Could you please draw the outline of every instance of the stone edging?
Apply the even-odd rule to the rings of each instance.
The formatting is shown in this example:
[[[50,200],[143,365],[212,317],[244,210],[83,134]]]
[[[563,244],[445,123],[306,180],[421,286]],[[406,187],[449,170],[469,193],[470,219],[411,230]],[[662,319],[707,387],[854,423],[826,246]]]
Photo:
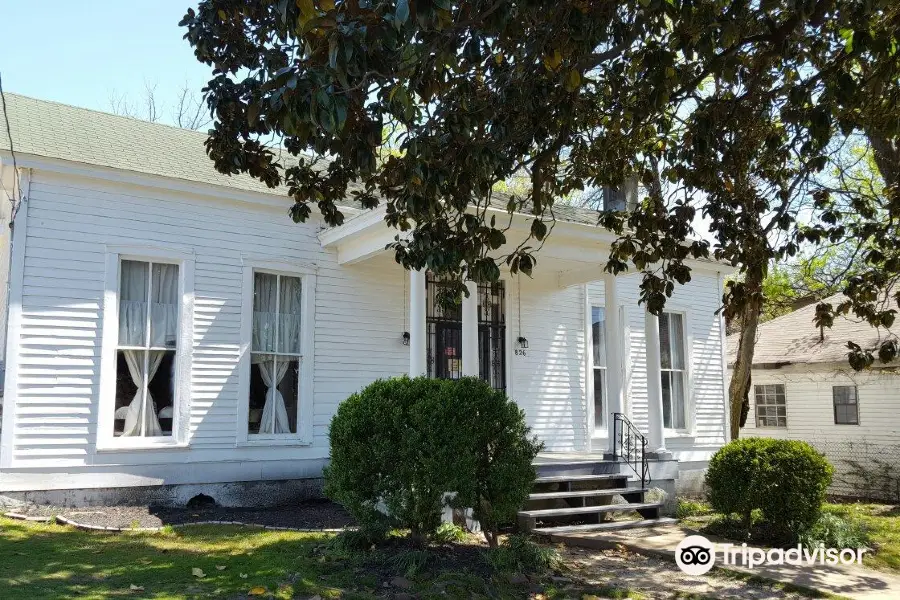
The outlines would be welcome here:
[[[27,515],[11,511],[7,512],[2,515],[10,519],[19,520],[33,522],[49,522],[53,520],[53,517],[47,516],[31,515]]]
[[[340,533],[350,528],[296,528],[262,525],[254,523],[246,523],[238,521],[200,521],[174,524],[157,527],[141,527],[137,528],[127,527],[112,527],[84,524],[60,515],[54,517],[44,516],[30,516],[12,512],[8,512],[3,515],[12,519],[37,522],[49,522],[55,519],[58,524],[71,526],[81,530],[90,531],[101,531],[121,533],[126,532],[159,532],[168,527],[178,528],[199,525],[226,525],[259,528],[264,530],[300,532],[305,533]]]

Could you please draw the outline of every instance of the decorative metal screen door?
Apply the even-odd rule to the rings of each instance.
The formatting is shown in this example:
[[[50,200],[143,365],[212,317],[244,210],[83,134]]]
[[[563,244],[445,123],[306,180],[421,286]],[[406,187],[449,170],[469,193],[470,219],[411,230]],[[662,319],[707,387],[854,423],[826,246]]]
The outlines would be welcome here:
[[[448,308],[440,305],[437,295],[438,283],[429,272],[426,277],[427,366],[429,377],[455,379],[462,376],[462,327],[461,306]],[[478,307],[479,369],[480,377],[497,389],[505,390],[506,347],[505,336],[505,288],[503,282],[493,284],[478,284]]]
[[[500,390],[506,390],[506,333],[505,310],[505,288],[503,281],[492,284],[479,284],[478,288],[479,342],[479,376],[486,381],[494,388]]]

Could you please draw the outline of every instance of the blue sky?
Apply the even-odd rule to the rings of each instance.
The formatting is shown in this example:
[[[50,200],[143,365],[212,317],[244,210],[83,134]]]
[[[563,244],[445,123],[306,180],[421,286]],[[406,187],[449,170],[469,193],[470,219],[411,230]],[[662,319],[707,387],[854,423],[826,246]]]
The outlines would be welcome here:
[[[156,86],[156,98],[161,107],[161,121],[170,122],[172,106],[185,82],[199,91],[209,78],[210,68],[196,61],[178,23],[188,7],[195,3],[190,0],[46,0],[38,1],[0,0],[0,70],[5,91],[101,110],[110,111],[110,95],[125,96],[136,102],[141,99],[146,82]]]

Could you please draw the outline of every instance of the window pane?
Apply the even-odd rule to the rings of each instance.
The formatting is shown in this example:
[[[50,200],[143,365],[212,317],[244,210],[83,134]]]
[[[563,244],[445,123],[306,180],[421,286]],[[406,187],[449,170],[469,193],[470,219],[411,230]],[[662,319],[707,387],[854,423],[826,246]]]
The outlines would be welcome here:
[[[594,369],[594,410],[595,420],[594,424],[596,430],[605,426],[605,368]]]
[[[296,433],[298,394],[299,363],[298,359],[280,360],[273,354],[254,354],[252,358],[248,422],[248,430],[249,434]]]
[[[301,289],[301,279],[296,277],[287,277],[281,276],[280,285],[278,347],[277,351],[283,353],[300,354],[302,294]]]
[[[665,428],[676,429],[684,429],[686,425],[684,385],[684,373],[675,371],[662,372],[661,382],[663,405],[663,419]]]
[[[142,351],[130,351],[118,350],[117,355],[117,361],[114,426],[114,436],[118,437],[124,435],[126,418],[129,414],[130,407],[134,404],[132,411],[136,411],[137,415],[142,408],[142,393],[130,373],[125,356],[126,352],[142,355]],[[133,414],[129,423],[129,435],[136,435],[140,430],[134,425],[137,421]],[[138,359],[143,363],[143,357],[139,355]]]
[[[148,386],[148,412],[146,423],[145,435],[158,436],[171,436],[173,427],[176,371],[175,351],[149,351],[150,359],[149,363],[151,376]]]
[[[178,324],[178,304],[179,274],[177,265],[153,263],[152,267],[151,308],[151,346],[172,348],[176,347]]]
[[[668,315],[670,334],[672,368],[677,369],[685,369],[684,346],[684,336],[683,315],[673,313]]]
[[[594,366],[598,367],[602,367],[606,366],[605,318],[605,310],[601,307],[592,307],[592,330],[593,358]]]
[[[263,273],[254,273],[254,280],[252,351],[273,352],[275,348],[277,300],[277,276]]]
[[[127,437],[150,436],[171,436],[175,393],[174,389],[175,375],[175,351],[119,350],[117,354],[117,376],[114,424],[114,435]]]
[[[669,313],[664,313],[659,316],[660,350],[661,368],[666,369],[672,369],[671,343],[669,322]]]
[[[149,278],[149,264],[145,262],[122,260],[120,267],[119,312],[119,345],[128,346],[146,346],[147,305]]]

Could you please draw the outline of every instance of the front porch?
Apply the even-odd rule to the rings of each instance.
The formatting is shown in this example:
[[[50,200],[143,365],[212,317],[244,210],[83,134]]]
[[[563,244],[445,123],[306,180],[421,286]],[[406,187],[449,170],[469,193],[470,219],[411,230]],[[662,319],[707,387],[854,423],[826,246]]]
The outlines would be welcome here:
[[[455,378],[463,376],[481,377],[506,392],[523,407],[533,424],[542,420],[560,428],[568,418],[573,431],[567,450],[593,453],[610,458],[615,454],[614,414],[633,415],[636,402],[627,396],[629,387],[626,359],[634,361],[635,346],[626,339],[626,309],[642,311],[644,356],[637,360],[646,365],[646,406],[640,397],[640,423],[650,457],[673,458],[666,446],[660,344],[660,319],[637,306],[630,289],[624,296],[621,289],[623,278],[604,272],[604,260],[615,237],[597,226],[560,221],[539,255],[540,267],[533,279],[505,272],[498,284],[466,283],[468,293],[456,311],[445,311],[435,304],[433,282],[425,271],[412,271],[404,276],[404,344],[408,346],[408,375]],[[336,251],[340,265],[387,264],[392,262],[386,247],[397,233],[386,226],[380,210],[359,215],[341,226],[319,234],[322,246]],[[513,219],[511,237],[527,230],[527,218]],[[563,393],[577,399],[577,407],[563,405],[557,398]],[[541,306],[521,307],[537,292]],[[565,446],[542,436],[554,450]],[[682,397],[682,422],[689,422]],[[542,437],[541,427],[534,428]]]

